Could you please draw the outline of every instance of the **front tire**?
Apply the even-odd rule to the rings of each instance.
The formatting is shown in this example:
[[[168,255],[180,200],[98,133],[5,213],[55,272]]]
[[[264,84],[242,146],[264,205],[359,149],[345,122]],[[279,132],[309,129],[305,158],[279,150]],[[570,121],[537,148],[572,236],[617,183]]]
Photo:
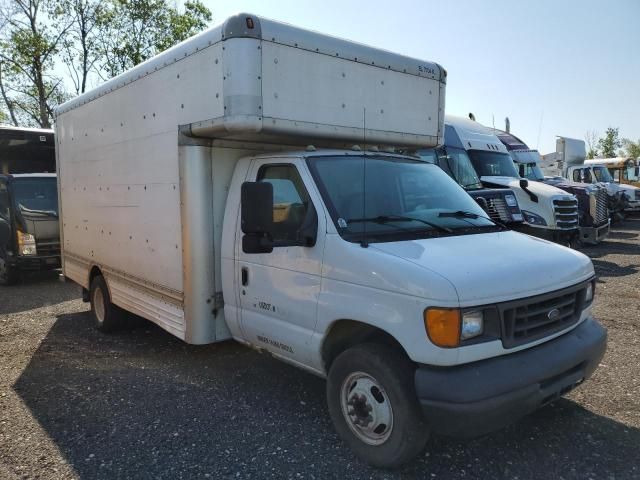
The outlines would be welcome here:
[[[93,318],[95,327],[100,331],[104,333],[109,333],[117,330],[122,327],[123,319],[124,315],[122,310],[111,302],[109,291],[106,282],[102,276],[95,276],[91,283],[90,290],[91,311]]]
[[[363,344],[351,348],[340,354],[331,365],[327,381],[327,399],[330,414],[337,432],[361,460],[376,467],[389,468],[397,467],[412,459],[423,450],[429,435],[415,392],[414,381],[414,366],[404,353],[383,344]]]
[[[3,258],[0,257],[0,285],[5,286],[9,286],[13,285],[17,283],[19,279],[19,271],[14,267],[10,267]]]

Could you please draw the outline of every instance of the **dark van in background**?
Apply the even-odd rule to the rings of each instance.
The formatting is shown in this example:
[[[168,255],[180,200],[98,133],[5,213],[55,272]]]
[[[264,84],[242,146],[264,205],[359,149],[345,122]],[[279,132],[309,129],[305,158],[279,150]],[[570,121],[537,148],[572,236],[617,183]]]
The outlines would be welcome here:
[[[54,269],[60,267],[60,241],[59,237],[57,184],[55,172],[55,148],[53,131],[49,130],[8,127],[0,127],[0,285],[10,285],[18,281],[22,272]]]

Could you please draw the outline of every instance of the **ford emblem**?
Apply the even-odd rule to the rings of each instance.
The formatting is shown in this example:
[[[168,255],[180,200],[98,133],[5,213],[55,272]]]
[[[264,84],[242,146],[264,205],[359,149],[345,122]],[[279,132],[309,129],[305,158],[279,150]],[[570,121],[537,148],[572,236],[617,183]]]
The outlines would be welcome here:
[[[557,320],[560,315],[560,313],[559,309],[556,308],[549,311],[547,315],[548,319],[552,321]]]

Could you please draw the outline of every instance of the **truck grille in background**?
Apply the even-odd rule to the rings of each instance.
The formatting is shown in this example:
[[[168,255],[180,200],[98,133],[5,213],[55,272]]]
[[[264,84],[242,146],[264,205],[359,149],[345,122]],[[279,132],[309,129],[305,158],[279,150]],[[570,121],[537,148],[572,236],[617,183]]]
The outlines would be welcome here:
[[[553,201],[556,224],[559,229],[572,229],[578,227],[578,203],[576,199],[566,200],[555,199]]]
[[[511,348],[546,337],[571,326],[579,320],[583,308],[586,291],[586,283],[551,293],[517,301],[509,302],[499,305],[502,322],[502,340],[504,348]]]
[[[605,223],[608,219],[609,215],[608,206],[608,194],[604,188],[600,188],[595,194],[596,197],[595,212],[591,212],[592,217],[595,225],[599,225]]]
[[[37,256],[60,256],[60,242],[37,242],[36,245]]]
[[[491,219],[501,222],[510,222],[511,218],[507,207],[505,202],[503,198],[486,198],[487,206],[487,212]]]

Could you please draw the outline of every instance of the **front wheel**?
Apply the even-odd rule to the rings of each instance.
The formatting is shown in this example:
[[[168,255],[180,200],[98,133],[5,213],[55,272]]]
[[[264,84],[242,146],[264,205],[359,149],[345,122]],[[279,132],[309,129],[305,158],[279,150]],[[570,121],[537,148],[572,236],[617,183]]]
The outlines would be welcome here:
[[[14,267],[10,267],[4,259],[0,257],[0,285],[4,286],[8,286],[13,285],[17,283],[19,279],[19,274],[18,270]]]
[[[340,354],[331,365],[327,381],[327,397],[330,414],[337,432],[361,459],[376,467],[391,468],[399,466],[414,458],[424,447],[428,438],[428,430],[416,397],[413,374],[415,369],[404,353],[385,345],[377,344],[363,344],[351,348]]]

